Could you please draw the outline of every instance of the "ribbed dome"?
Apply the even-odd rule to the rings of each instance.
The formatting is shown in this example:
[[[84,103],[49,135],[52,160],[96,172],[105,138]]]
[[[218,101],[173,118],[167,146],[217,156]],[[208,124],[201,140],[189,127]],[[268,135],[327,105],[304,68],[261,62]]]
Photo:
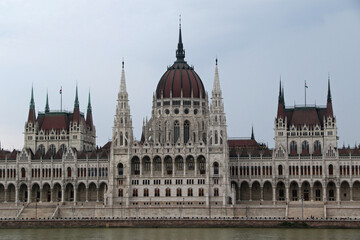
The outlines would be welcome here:
[[[192,67],[191,67],[184,61],[176,61],[163,75],[160,80],[157,86],[156,92],[156,96],[159,100],[161,97],[166,98],[170,98],[171,96],[174,98],[181,98],[181,90],[182,92],[182,97],[189,98],[192,96],[194,98],[205,98],[205,91],[204,86],[200,78],[197,74]]]
[[[204,86],[200,78],[194,70],[192,66],[191,68],[184,60],[185,56],[185,51],[183,48],[182,38],[181,31],[181,26],[180,24],[179,33],[179,38],[178,47],[176,51],[176,55],[177,59],[173,65],[164,73],[159,82],[157,86],[156,92],[156,96],[159,100],[161,97],[166,98],[178,98],[182,97],[189,98],[191,97],[196,98],[205,98],[205,91]],[[180,95],[182,91],[182,96]]]

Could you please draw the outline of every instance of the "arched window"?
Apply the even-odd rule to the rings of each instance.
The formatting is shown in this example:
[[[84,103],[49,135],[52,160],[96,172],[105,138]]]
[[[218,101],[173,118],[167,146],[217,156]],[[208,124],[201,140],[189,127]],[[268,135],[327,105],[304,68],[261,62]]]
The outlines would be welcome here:
[[[190,123],[189,121],[185,121],[184,124],[184,143],[187,143],[189,141],[190,135]]]
[[[168,174],[170,174],[168,175],[172,174],[172,172],[173,166],[171,157],[167,156],[169,157],[166,157],[165,161],[165,165],[167,173]]]
[[[170,197],[171,195],[171,189],[170,188],[166,188],[166,197]]]
[[[190,197],[194,196],[193,195],[193,189],[192,188],[188,188],[188,194],[186,194]]]
[[[333,176],[333,166],[331,163],[328,168],[329,172],[330,177],[332,174]]]
[[[180,136],[180,126],[178,121],[175,121],[174,124],[174,142],[175,144],[178,140]]]
[[[134,157],[132,160],[132,174],[136,175],[140,175],[140,161],[138,157]]]
[[[154,162],[154,170],[157,171],[161,171],[162,169],[162,165],[160,157],[156,156],[158,157],[155,157]]]
[[[71,177],[72,172],[71,174],[71,168],[69,166],[67,169],[67,177]]]
[[[120,146],[123,146],[123,134],[124,133],[120,132]]]
[[[182,192],[181,188],[177,188],[177,197],[181,197],[182,196]]]
[[[22,168],[21,171],[21,177],[24,178],[26,177],[26,172],[25,168]]]
[[[318,140],[314,142],[314,152],[318,150],[321,154],[321,145],[320,140],[319,142]]]
[[[302,144],[302,152],[305,153],[309,153],[309,145],[307,141],[303,141]]]
[[[67,148],[65,144],[62,144],[60,147],[60,148],[64,154],[67,150]]]
[[[297,153],[297,143],[295,141],[291,141],[290,144],[290,153]]]
[[[219,173],[219,166],[218,162],[214,162],[213,166],[214,168],[214,175],[218,175]]]
[[[205,158],[201,156],[201,157],[198,158],[199,166],[200,174],[205,174],[206,163],[205,162]]]
[[[39,145],[38,150],[40,150],[40,151],[43,157],[45,154],[45,149],[44,145],[40,144],[42,145]]]
[[[220,196],[219,195],[219,189],[218,188],[214,188],[214,197]]]
[[[49,148],[53,157],[54,156],[56,155],[56,148],[54,144],[51,144]]]
[[[138,189],[133,189],[133,197],[138,197]]]
[[[218,144],[218,133],[219,132],[215,131],[215,140],[214,138],[215,142],[214,140],[215,144]]]
[[[204,196],[204,190],[205,189],[201,188],[199,190],[199,196]]]
[[[279,165],[278,168],[278,174],[279,176],[283,175],[283,169],[282,165]]]
[[[119,189],[118,192],[118,197],[123,197],[123,189]]]
[[[144,195],[144,197],[148,197],[149,195],[149,189],[145,188],[144,191],[143,197]]]
[[[160,192],[159,188],[156,188],[154,191],[154,195],[155,197],[159,197],[160,196]]]

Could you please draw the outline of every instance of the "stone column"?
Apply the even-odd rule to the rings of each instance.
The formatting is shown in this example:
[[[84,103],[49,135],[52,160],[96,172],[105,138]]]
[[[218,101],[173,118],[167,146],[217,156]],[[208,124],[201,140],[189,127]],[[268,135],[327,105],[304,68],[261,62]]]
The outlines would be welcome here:
[[[16,205],[17,205],[19,201],[18,190],[16,186],[15,187],[15,199]],[[6,198],[6,192],[7,192],[5,189],[5,203],[7,199]]]
[[[54,189],[50,188],[50,200],[51,204],[53,201],[53,196],[54,198],[53,194],[53,190]]]
[[[153,160],[151,160],[150,163],[150,168],[151,172],[150,173],[151,177],[153,177]]]
[[[139,168],[140,171],[139,176],[141,177],[143,173],[143,169],[142,168],[143,164],[143,160],[141,158],[140,160],[140,170]]]
[[[97,186],[96,191],[96,202],[99,202],[99,189]]]
[[[249,187],[249,191],[250,189],[249,194],[249,201],[252,201],[252,187]]]
[[[350,187],[350,201],[353,201],[353,187]]]
[[[74,192],[74,200],[73,198],[74,205],[76,205],[77,199],[77,189],[75,185],[74,186],[73,190]]]
[[[42,202],[43,194],[42,188],[40,188],[40,197],[39,202],[41,203]]]
[[[299,186],[298,189],[299,193],[298,194],[298,200],[300,200],[304,198],[301,186]]]
[[[340,187],[336,186],[336,199],[338,206],[340,203]]]
[[[164,177],[164,159],[161,159],[161,176]]]
[[[4,202],[6,203],[8,199],[7,198],[7,188],[5,188],[4,196],[5,194],[4,198],[5,196]],[[5,187],[6,187],[6,186],[5,185]],[[16,192],[17,194],[17,191]]]
[[[326,187],[323,187],[323,202],[325,203],[327,200],[327,194]]]
[[[286,198],[286,202],[289,202],[289,187],[285,186]]]
[[[272,197],[273,205],[277,204],[276,203],[276,187],[273,187],[272,190],[272,194],[273,192]]]
[[[65,200],[65,190],[63,186],[61,189],[62,194],[61,195],[61,202],[64,202]]]
[[[313,187],[310,187],[310,199],[312,203],[314,200],[314,198]]]
[[[194,163],[195,167],[194,165],[195,172],[194,170],[195,176],[196,178],[197,174],[197,161],[198,160],[194,159]]]
[[[184,166],[183,170],[184,178],[186,175],[186,158],[183,163],[184,163],[183,168]]]
[[[260,201],[262,202],[264,198],[264,194],[263,187],[260,187],[260,192],[261,190],[260,195]]]
[[[88,195],[89,189],[87,186],[85,190],[86,194],[85,192],[86,197],[85,201],[88,202]]]
[[[32,194],[31,189],[32,188],[28,187],[28,200],[27,198],[28,202],[29,204],[31,201]]]

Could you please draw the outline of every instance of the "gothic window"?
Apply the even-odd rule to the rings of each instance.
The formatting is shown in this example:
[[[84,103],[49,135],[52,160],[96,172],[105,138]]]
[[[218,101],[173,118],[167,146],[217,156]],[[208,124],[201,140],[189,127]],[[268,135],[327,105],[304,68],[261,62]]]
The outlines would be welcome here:
[[[294,153],[292,152],[297,153],[297,145],[295,141],[291,141],[290,146],[290,153]]]
[[[64,154],[67,150],[67,148],[65,144],[62,144],[60,147],[60,148]]]
[[[196,133],[194,131],[193,136],[193,141],[195,144],[196,140]]]
[[[176,163],[176,170],[180,171],[183,170],[183,164],[184,166],[183,159],[182,157],[178,157],[178,159],[177,157],[175,161]]]
[[[22,168],[21,171],[21,177],[24,178],[26,177],[26,172],[25,168]]]
[[[327,156],[335,156],[335,153],[332,147],[331,147],[328,149]]]
[[[199,196],[201,196],[199,197],[204,196],[204,190],[205,189],[201,188],[199,190]]]
[[[190,135],[190,125],[189,121],[185,121],[184,124],[184,143],[187,143],[189,141]]]
[[[51,144],[49,148],[53,157],[54,156],[56,155],[56,148],[54,144]]]
[[[171,189],[170,188],[166,188],[166,196],[169,197],[171,196]]]
[[[194,161],[193,157],[191,157],[187,159],[187,169],[190,170],[194,170]]]
[[[203,133],[202,136],[202,140],[206,145],[206,133]]]
[[[140,161],[138,157],[134,157],[131,162],[132,168],[132,174],[136,175],[140,175]]]
[[[121,163],[119,163],[117,167],[118,167],[118,174],[119,176],[123,176],[124,172],[123,164]]]
[[[144,163],[145,167],[144,165],[144,170],[148,172],[151,171],[151,162],[149,158],[146,158],[144,161],[145,165]]]
[[[214,168],[214,175],[218,175],[219,173],[219,166],[218,162],[214,162],[213,166]]]
[[[215,144],[218,144],[218,133],[219,132],[215,131]]]
[[[219,189],[218,188],[214,188],[214,197],[220,196],[219,195]]]
[[[172,160],[171,157],[166,157],[165,162],[165,163],[167,174],[172,174],[172,166],[173,168],[172,164]]]
[[[193,195],[193,189],[192,188],[188,188],[188,194],[186,194],[190,197],[194,196]]]
[[[157,171],[161,171],[162,169],[161,163],[162,165],[160,157],[155,157],[154,162],[154,170]]]
[[[283,169],[282,165],[279,165],[278,168],[278,175],[281,176],[283,175]]]
[[[309,153],[309,145],[307,141],[303,141],[302,144],[302,152],[305,153]]]
[[[69,166],[67,169],[67,177],[69,177],[70,179],[71,175],[71,168]]]
[[[205,174],[205,165],[206,165],[204,157],[200,157],[199,159],[198,157],[199,166],[200,174]]]
[[[144,197],[148,197],[149,195],[149,189],[145,188],[144,191],[143,197],[144,195]]]
[[[329,172],[330,177],[332,174],[333,176],[333,166],[331,163],[328,168]]]
[[[123,197],[123,189],[119,189],[118,192],[118,197]]]
[[[154,191],[154,195],[155,197],[159,197],[160,196],[160,192],[159,188],[156,188]]]
[[[177,197],[181,197],[182,196],[182,192],[181,188],[177,188]]]
[[[133,197],[138,197],[138,189],[133,189]]]
[[[321,154],[321,144],[318,140],[314,142],[314,152],[318,150]]]
[[[176,121],[174,123],[174,142],[175,144],[178,140],[180,136],[180,128],[179,123],[180,122]]]
[[[123,134],[124,133],[120,132],[120,146],[123,146]]]

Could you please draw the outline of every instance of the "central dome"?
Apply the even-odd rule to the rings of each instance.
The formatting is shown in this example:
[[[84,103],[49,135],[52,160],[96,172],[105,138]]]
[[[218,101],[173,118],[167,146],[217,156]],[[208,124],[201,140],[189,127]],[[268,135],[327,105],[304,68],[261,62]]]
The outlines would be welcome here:
[[[156,93],[157,99],[166,98],[182,98],[180,97],[189,98],[205,98],[205,89],[203,84],[200,78],[196,72],[195,72],[193,67],[190,67],[184,59],[185,57],[185,51],[183,47],[181,32],[181,26],[179,29],[179,39],[178,48],[176,54],[177,59],[172,66],[168,68],[161,78],[157,86]]]

